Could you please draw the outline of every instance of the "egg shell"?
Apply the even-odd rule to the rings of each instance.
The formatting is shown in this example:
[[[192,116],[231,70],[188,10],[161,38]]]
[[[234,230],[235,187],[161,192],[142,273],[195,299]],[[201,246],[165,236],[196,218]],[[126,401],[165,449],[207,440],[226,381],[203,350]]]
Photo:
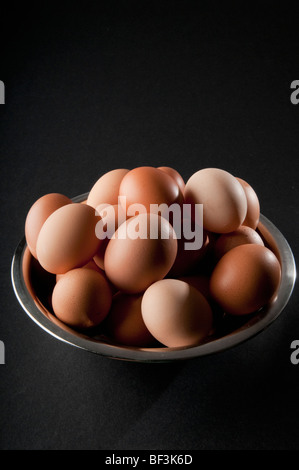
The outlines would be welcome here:
[[[110,287],[104,275],[92,269],[76,268],[66,273],[56,284],[53,290],[52,299],[52,304],[53,310],[57,318],[68,325],[77,329],[88,329],[97,326],[106,318],[112,303],[112,295]]]
[[[234,231],[227,234],[221,234],[215,243],[213,250],[215,258],[218,260],[227,252],[231,249],[237,246],[245,244],[257,244],[263,246],[265,245],[260,235],[253,229],[247,226],[242,225]]]
[[[60,208],[50,215],[42,227],[37,240],[37,258],[41,265],[48,271],[54,274],[62,274],[74,268],[82,266],[91,260],[99,248],[100,240],[96,237],[95,228],[96,224],[99,219],[95,214],[95,210],[89,206],[78,203],[73,203]]]
[[[37,259],[36,249],[36,245],[38,236],[42,226],[49,216],[55,211],[59,208],[68,204],[73,203],[71,199],[64,195],[59,193],[51,193],[44,195],[37,200],[35,202],[28,211],[25,223],[25,234],[26,242],[31,253]]]
[[[186,205],[203,204],[203,225],[206,230],[217,233],[227,233],[237,229],[243,222],[245,218],[247,210],[247,200],[242,186],[233,175],[226,171],[218,168],[205,168],[198,171],[191,176],[186,184],[184,195]]]
[[[121,182],[119,192],[120,197],[125,199],[126,206],[125,210],[128,215],[136,215],[129,213],[129,207],[135,205],[139,205],[143,206],[139,212],[149,212],[152,210],[151,205],[156,205],[165,204],[169,207],[173,204],[182,204],[183,200],[183,196],[176,181],[166,173],[156,168],[148,166],[142,166],[133,169],[125,175]]]
[[[145,291],[142,300],[141,309],[144,322],[151,333],[159,342],[168,347],[189,347],[197,345],[209,335],[213,325],[213,315],[209,303],[199,291],[188,283],[177,279],[164,279],[153,284]]]
[[[244,180],[238,177],[235,177],[242,186],[247,200],[247,211],[246,216],[242,224],[250,227],[255,230],[257,228],[260,218],[260,203],[257,195],[251,185]]]
[[[147,347],[153,344],[155,340],[145,325],[141,313],[141,303],[143,294],[138,294],[132,295],[119,292],[113,296],[112,303],[109,313],[105,320],[105,323],[103,327],[108,337],[117,343],[129,346],[138,347]]]
[[[243,315],[252,313],[258,310],[265,305],[273,300],[279,287],[281,276],[281,267],[279,262],[273,252],[265,246],[254,244],[244,244],[231,249],[222,257],[216,265],[212,273],[210,281],[210,290],[213,298],[227,314],[236,315]]]
[[[129,219],[120,226],[112,238],[109,242],[105,252],[104,261],[105,272],[109,280],[120,290],[129,293],[138,293],[143,291],[152,283],[164,277],[168,273],[174,262],[177,252],[177,241],[174,230],[167,220],[155,214],[148,213],[144,213]],[[150,232],[157,227],[157,232],[153,233]]]
[[[184,194],[185,186],[185,182],[183,178],[179,172],[175,169],[171,167],[163,166],[157,168],[162,171],[163,171],[173,178],[176,182],[180,189],[182,193],[183,194]]]
[[[130,171],[127,169],[118,168],[120,169],[115,169],[108,172],[103,175],[95,182],[88,195],[86,203],[92,207],[96,209],[100,204],[117,205],[118,203],[119,187],[123,177]]]

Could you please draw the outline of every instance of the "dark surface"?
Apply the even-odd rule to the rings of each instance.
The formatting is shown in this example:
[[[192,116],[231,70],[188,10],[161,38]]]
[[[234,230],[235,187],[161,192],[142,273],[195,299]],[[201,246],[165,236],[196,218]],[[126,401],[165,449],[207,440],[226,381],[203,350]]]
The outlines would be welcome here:
[[[290,103],[291,82],[299,78],[298,8],[289,1],[276,6],[271,2],[203,2],[107,1],[55,6],[47,1],[43,7],[26,4],[26,18],[18,5],[1,18],[4,23],[1,58],[1,76],[6,88],[6,104],[0,107],[1,201],[1,292],[0,339],[5,343],[6,363],[0,366],[0,449],[92,449],[119,450],[146,449],[175,450],[299,449],[298,419],[299,367],[290,362],[290,343],[299,338],[298,290],[295,286],[293,295],[283,314],[264,332],[246,343],[220,354],[177,364],[141,364],[105,359],[64,344],[40,329],[21,309],[11,287],[10,266],[14,251],[24,232],[24,221],[31,204],[39,197],[49,192],[61,192],[71,197],[86,192],[103,173],[113,168],[146,165],[175,167],[186,180],[198,169],[213,166],[225,169],[246,180],[255,188],[260,200],[262,213],[280,229],[290,244],[296,259],[298,255],[298,203],[299,107]]]

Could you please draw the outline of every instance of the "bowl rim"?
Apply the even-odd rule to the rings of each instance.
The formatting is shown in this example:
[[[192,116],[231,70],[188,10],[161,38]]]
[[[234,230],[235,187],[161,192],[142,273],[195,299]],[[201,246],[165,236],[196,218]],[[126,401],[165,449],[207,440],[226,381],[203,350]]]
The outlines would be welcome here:
[[[25,253],[28,249],[25,236],[21,239],[16,248],[11,262],[11,279],[14,292],[22,308],[31,319],[40,327],[55,338],[78,348],[109,358],[137,362],[169,362],[196,358],[221,352],[238,345],[252,338],[267,328],[282,312],[286,306],[292,294],[296,279],[296,266],[294,256],[288,242],[278,228],[261,213],[259,228],[266,236],[270,236],[277,249],[277,255],[281,264],[282,272],[281,280],[275,301],[264,307],[239,328],[221,337],[200,344],[196,346],[185,348],[169,348],[165,347],[153,348],[142,348],[121,346],[104,342],[98,339],[91,338],[83,334],[74,334],[70,328],[63,329],[46,315],[33,299],[27,287],[23,274],[23,262]],[[87,198],[88,192],[72,198],[72,202],[84,202]]]

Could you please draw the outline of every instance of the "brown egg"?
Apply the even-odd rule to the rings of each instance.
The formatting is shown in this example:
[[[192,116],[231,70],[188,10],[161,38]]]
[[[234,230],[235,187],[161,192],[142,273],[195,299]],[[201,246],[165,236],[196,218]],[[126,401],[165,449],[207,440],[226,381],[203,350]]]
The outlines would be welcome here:
[[[228,172],[224,170],[216,168],[205,168],[194,173],[187,182],[184,195],[186,204],[203,204],[203,225],[206,230],[217,233],[227,233],[237,229],[241,225],[245,218],[247,210],[247,202],[245,194],[241,184],[237,181],[235,177]]]
[[[242,224],[250,227],[255,230],[258,225],[260,217],[260,205],[259,200],[256,193],[252,187],[248,183],[242,179],[237,177],[236,179],[239,181],[242,186],[246,196],[247,202],[247,211],[246,216]]]
[[[124,209],[119,205],[108,205],[99,210],[97,210],[101,220],[97,222],[96,231],[97,236],[100,240],[99,248],[93,259],[97,266],[104,270],[104,257],[107,246],[110,240],[118,228],[126,219],[126,215]]]
[[[93,186],[89,193],[87,200],[87,204],[91,206],[95,209],[100,205],[105,204],[114,205],[118,205],[118,200],[119,190],[120,184],[123,178],[129,171],[128,169],[115,169],[106,173],[99,178]]]
[[[104,327],[107,335],[117,343],[129,346],[140,347],[146,347],[151,345],[155,340],[145,325],[141,313],[141,303],[143,294],[137,294],[133,295],[121,293],[119,292],[113,296],[111,308],[107,317],[106,318]]]
[[[214,299],[227,314],[238,315],[250,314],[258,310],[273,299],[279,287],[281,276],[281,267],[276,257],[271,250],[263,246],[256,244],[244,244],[231,249],[220,259],[213,271],[210,281],[210,290]]]
[[[25,223],[25,236],[28,247],[32,255],[37,259],[36,249],[36,245],[38,236],[42,226],[48,217],[55,211],[59,208],[65,205],[73,203],[71,199],[64,195],[59,193],[50,193],[43,196],[36,201],[31,207],[27,215]]]
[[[182,204],[182,194],[178,185],[173,178],[166,173],[154,167],[145,166],[143,167],[137,167],[126,174],[120,183],[119,195],[126,200],[126,211],[127,215],[135,215],[135,213],[130,213],[129,210],[130,205],[133,210],[136,207],[139,213],[144,212],[154,212],[152,205],[166,204],[168,207],[175,203]],[[137,205],[141,205],[143,207],[138,207]]]
[[[61,274],[65,273],[71,269],[82,266],[91,260],[99,248],[100,240],[96,237],[95,226],[100,217],[96,217],[94,209],[87,205],[83,205],[79,203],[73,203],[60,208],[50,215],[42,227],[37,240],[37,258],[41,265],[48,271],[54,274]]]
[[[180,189],[182,193],[183,194],[184,194],[185,186],[185,182],[184,180],[178,171],[173,168],[163,166],[165,167],[158,167],[159,170],[163,171],[173,178],[176,182]]]
[[[207,337],[212,328],[213,320],[213,315],[209,303],[199,291],[186,282],[176,279],[163,279],[152,284],[144,293],[141,306],[143,319],[145,324],[150,332],[159,342],[168,347],[190,347],[198,344]]]
[[[97,326],[106,318],[112,303],[112,295],[110,287],[104,275],[92,269],[78,268],[69,271],[60,278],[53,289],[52,300],[52,304],[53,310],[58,319],[72,327],[80,329],[85,329]]]
[[[256,244],[264,246],[264,242],[258,233],[253,229],[247,226],[242,225],[234,231],[226,234],[221,234],[215,243],[213,248],[215,259],[219,260],[223,255],[231,249],[237,246],[245,244]]]
[[[177,240],[173,229],[167,220],[155,214],[148,214],[146,213],[130,218],[119,227],[114,236],[109,242],[105,252],[104,261],[104,266],[107,277],[119,290],[129,293],[136,293],[144,291],[150,284],[162,278],[168,273],[174,262],[177,252]]]

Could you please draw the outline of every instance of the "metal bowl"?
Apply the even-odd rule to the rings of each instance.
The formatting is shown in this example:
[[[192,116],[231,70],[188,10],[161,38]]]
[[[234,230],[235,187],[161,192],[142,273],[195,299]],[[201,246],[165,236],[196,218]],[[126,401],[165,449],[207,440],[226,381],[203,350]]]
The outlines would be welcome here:
[[[55,281],[55,277],[44,271],[36,260],[31,256],[24,236],[14,252],[11,268],[11,277],[15,294],[21,306],[31,319],[52,336],[71,345],[102,356],[121,360],[143,362],[168,362],[189,359],[221,352],[248,340],[264,330],[280,315],[290,299],[294,287],[296,276],[296,269],[294,257],[290,247],[283,235],[266,217],[261,214],[257,230],[262,237],[265,243],[277,256],[281,264],[282,274],[280,286],[276,297],[272,302],[253,314],[235,317],[229,316],[224,317],[215,330],[206,340],[197,346],[185,348],[175,348],[157,347],[147,348],[129,347],[115,344],[99,332],[84,334],[74,330],[57,319],[51,310],[50,293]],[[73,202],[85,202],[88,193],[73,198]]]

